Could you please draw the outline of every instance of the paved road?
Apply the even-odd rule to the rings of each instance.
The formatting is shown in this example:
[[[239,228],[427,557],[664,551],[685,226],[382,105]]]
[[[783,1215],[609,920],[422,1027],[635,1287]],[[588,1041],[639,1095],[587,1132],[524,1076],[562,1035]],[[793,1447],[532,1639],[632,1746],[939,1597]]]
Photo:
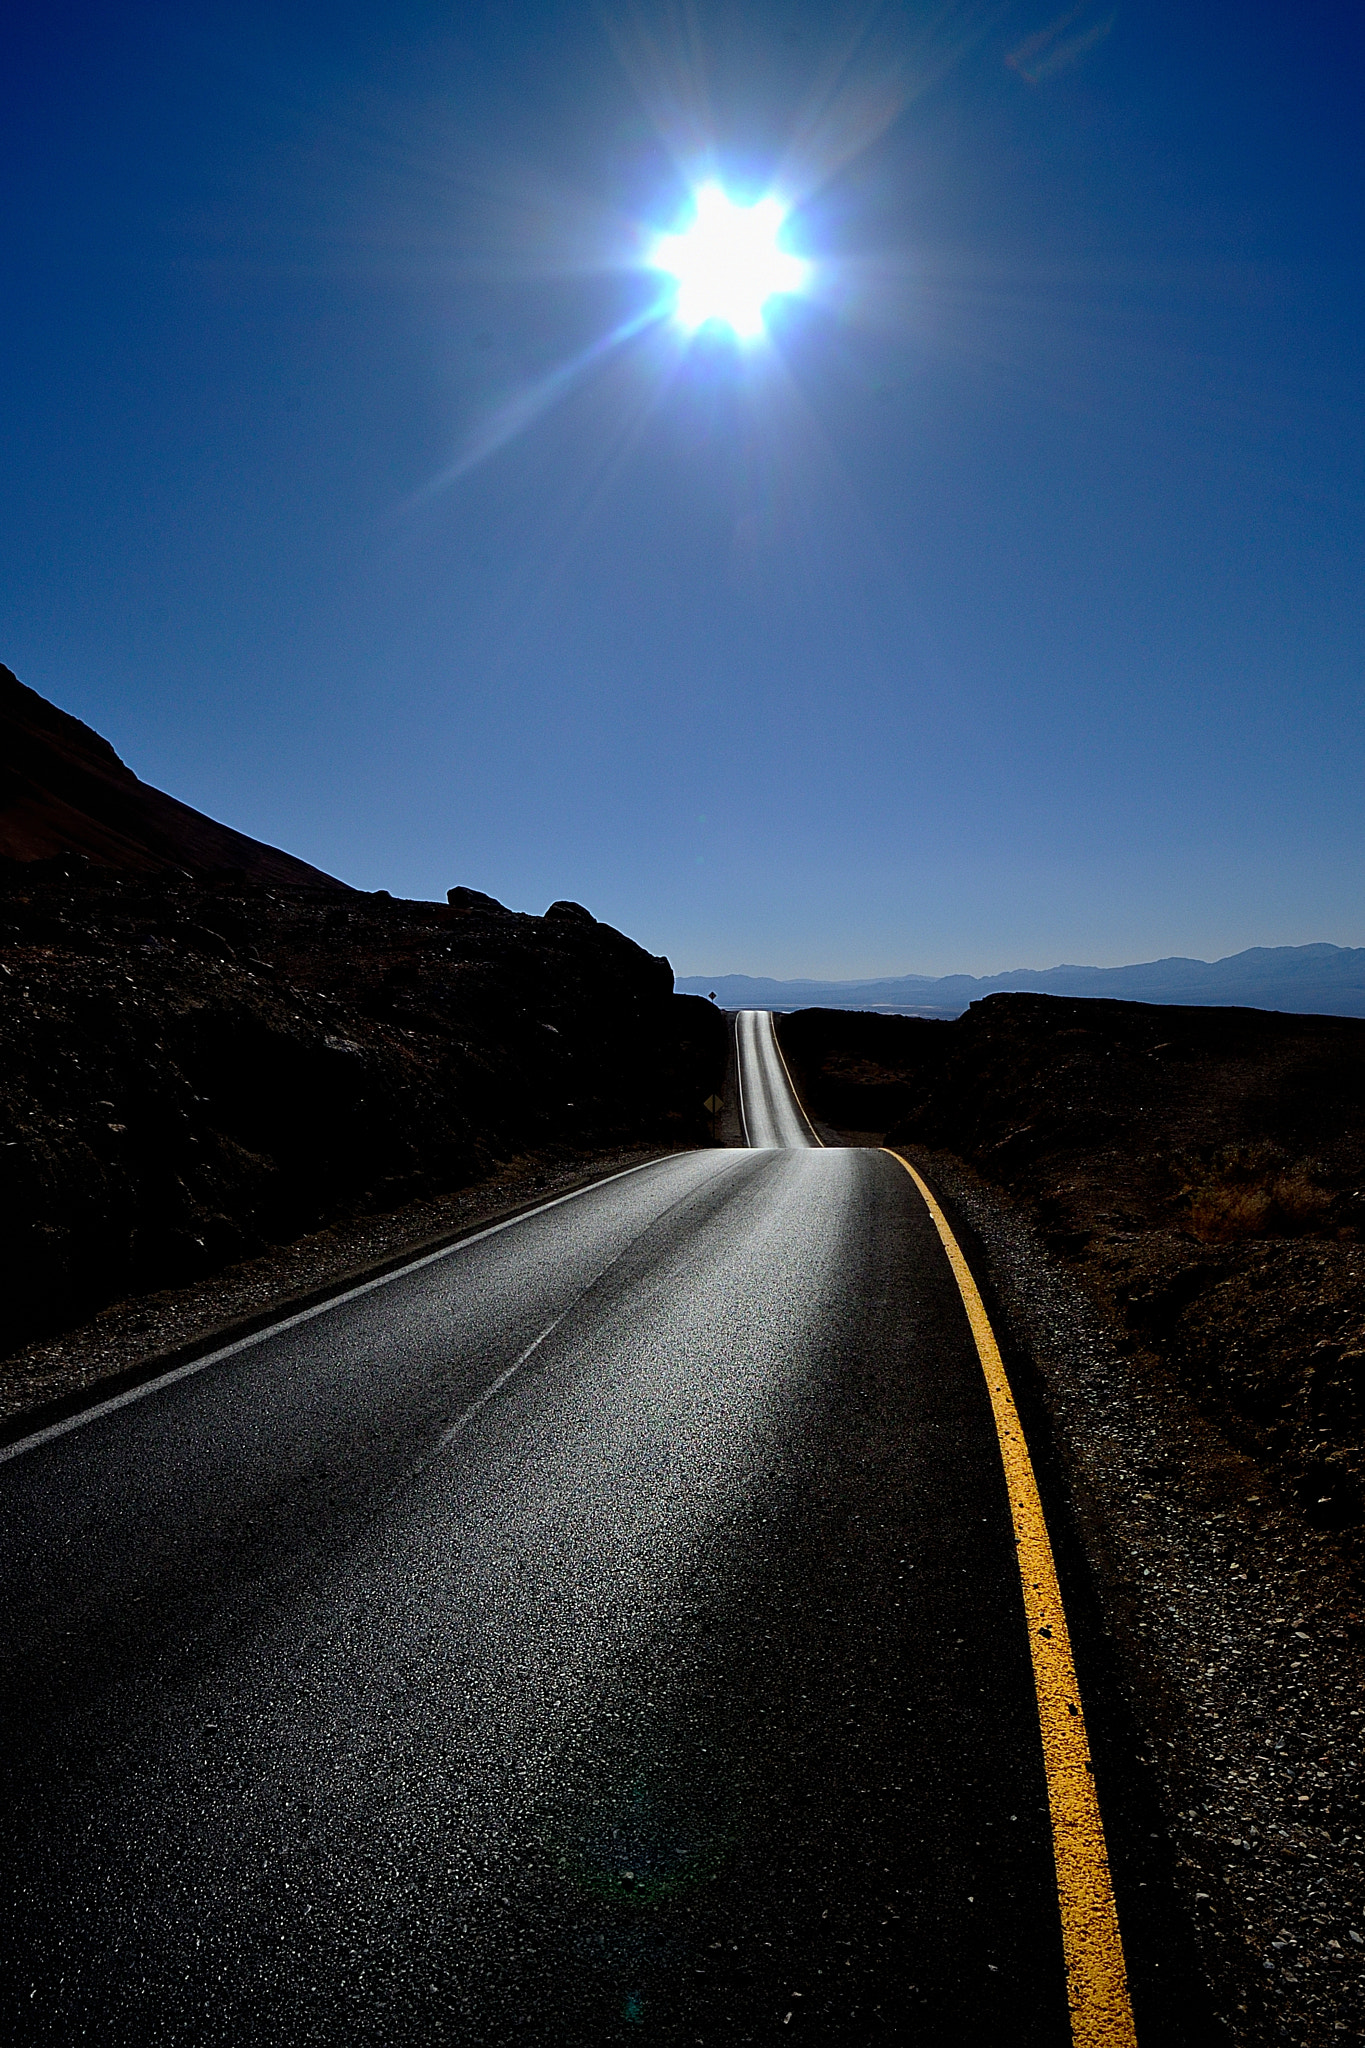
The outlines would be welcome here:
[[[737,1074],[740,1120],[746,1143],[753,1148],[805,1149],[820,1145],[790,1084],[790,1079],[776,1038],[772,1013],[747,1008],[736,1013]]]
[[[1070,2039],[1040,1746],[1011,1529],[989,1407],[955,1284],[914,1186],[887,1154],[809,1147],[809,1132],[787,1149],[706,1152],[663,1159],[462,1244],[0,1462],[0,1769],[5,1797],[2,2038],[90,2043],[915,2042],[1062,2047]],[[1184,2039],[1158,1971],[1171,1968],[1157,1878],[1136,1849],[1119,1871],[1135,1905],[1135,1981],[1159,2041]]]

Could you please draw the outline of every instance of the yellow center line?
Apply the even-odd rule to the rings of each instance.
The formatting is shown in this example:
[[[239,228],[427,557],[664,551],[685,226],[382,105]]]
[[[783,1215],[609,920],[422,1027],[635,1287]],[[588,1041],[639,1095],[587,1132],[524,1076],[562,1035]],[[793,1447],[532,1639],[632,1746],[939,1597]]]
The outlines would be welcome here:
[[[920,1174],[898,1152],[889,1152],[913,1179],[927,1206],[956,1278],[989,1392],[1009,1496],[1030,1645],[1050,1811],[1073,2048],[1137,2048],[1124,1956],[1086,1729],[1056,1569],[1033,1468],[1001,1355],[974,1277],[941,1208]]]

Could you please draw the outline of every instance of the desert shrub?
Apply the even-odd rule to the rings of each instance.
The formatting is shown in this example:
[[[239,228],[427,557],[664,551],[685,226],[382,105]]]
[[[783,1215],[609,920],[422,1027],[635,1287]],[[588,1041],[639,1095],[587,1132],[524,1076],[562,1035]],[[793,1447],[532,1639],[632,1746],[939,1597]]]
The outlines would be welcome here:
[[[1182,1190],[1187,1228],[1204,1243],[1223,1243],[1251,1237],[1311,1234],[1326,1227],[1333,1196],[1316,1181],[1308,1162],[1288,1162],[1271,1146],[1231,1148],[1213,1156]]]

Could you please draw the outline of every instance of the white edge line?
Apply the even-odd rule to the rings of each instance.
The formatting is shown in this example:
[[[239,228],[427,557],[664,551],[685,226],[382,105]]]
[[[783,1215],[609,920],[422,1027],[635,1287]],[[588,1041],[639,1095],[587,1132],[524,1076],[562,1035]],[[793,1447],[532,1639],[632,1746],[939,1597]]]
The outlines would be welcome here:
[[[617,1172],[482,1229],[253,1332],[244,1337],[58,1421],[0,1449],[0,1465],[206,1369],[276,1335],[300,1325],[431,1264],[453,1256],[471,1246],[577,1198],[683,1154],[669,1154]],[[515,1371],[554,1327],[552,1323],[454,1427],[456,1432],[481,1404]]]

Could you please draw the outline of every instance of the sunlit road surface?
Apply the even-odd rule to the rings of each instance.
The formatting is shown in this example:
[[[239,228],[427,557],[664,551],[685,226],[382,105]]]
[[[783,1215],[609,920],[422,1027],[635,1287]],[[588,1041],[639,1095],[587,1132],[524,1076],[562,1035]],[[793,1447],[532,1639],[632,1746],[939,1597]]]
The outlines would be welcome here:
[[[770,1012],[748,1009],[739,1011],[735,1017],[739,1111],[746,1143],[753,1148],[803,1149],[818,1146],[819,1141],[793,1091],[776,1037]]]
[[[5,1984],[0,2039],[110,2043],[895,2042],[1065,2045],[1071,2038],[1037,1709],[998,1442],[962,1302],[923,1200],[889,1154],[809,1147],[809,1133],[786,1148],[669,1157],[484,1234],[46,1439],[14,1448],[1,1464]],[[1148,1816],[1105,1747],[1103,1704],[1088,1700],[1106,1797],[1143,2041],[1186,2040]]]

